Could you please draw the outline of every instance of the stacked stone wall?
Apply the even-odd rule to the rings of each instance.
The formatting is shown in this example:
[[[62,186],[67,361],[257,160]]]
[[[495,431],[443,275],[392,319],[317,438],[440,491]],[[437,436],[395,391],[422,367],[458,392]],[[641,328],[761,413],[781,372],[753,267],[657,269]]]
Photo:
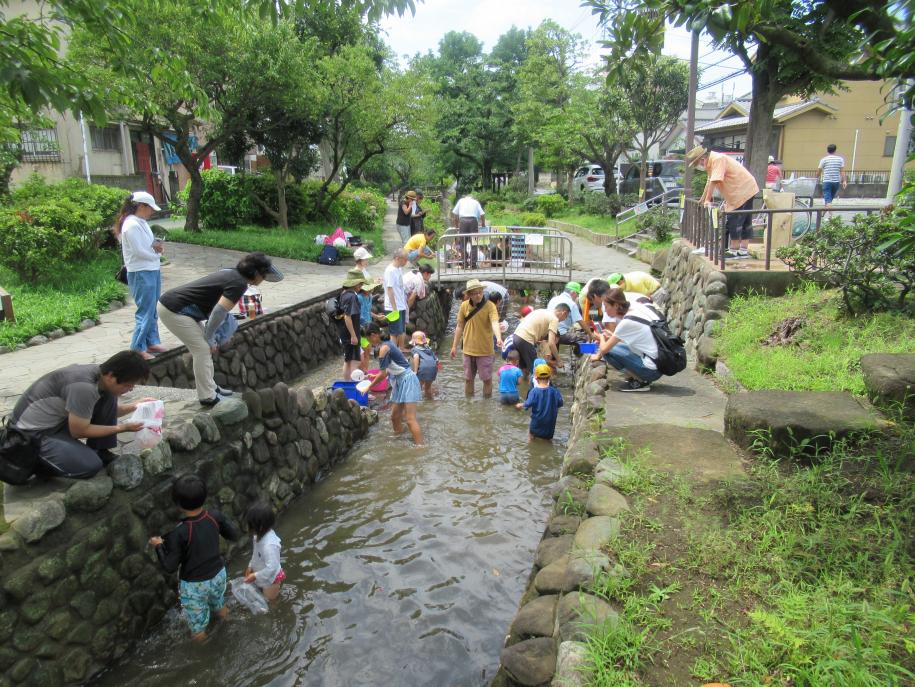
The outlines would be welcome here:
[[[713,337],[718,330],[728,310],[730,301],[727,276],[702,255],[692,254],[690,245],[683,241],[675,241],[669,252],[661,281],[670,296],[665,304],[666,314],[672,332],[683,337],[688,355],[696,361],[696,368],[700,370],[713,370],[717,359]]]
[[[240,325],[237,332],[214,356],[214,379],[220,387],[238,390],[259,388],[282,382],[290,383],[331,357],[342,355],[336,327],[324,307],[326,300],[338,294],[338,289],[317,297],[260,317]],[[152,371],[150,384],[181,388],[193,388],[193,368],[191,354],[182,346],[156,358],[151,365]],[[442,336],[447,322],[448,307],[443,307],[444,290],[430,288],[428,296],[414,305],[416,326],[433,337]]]
[[[271,387],[246,391],[241,398],[231,398],[204,412],[175,402],[167,405],[168,424],[165,441],[141,454],[123,454],[92,480],[74,482],[57,480],[49,485],[28,485],[26,510],[12,522],[10,530],[0,536],[0,686],[17,685],[53,686],[79,684],[122,655],[176,604],[177,577],[162,572],[147,541],[150,536],[163,534],[176,525],[180,517],[169,496],[174,476],[194,472],[202,476],[209,488],[208,507],[219,509],[239,525],[249,504],[267,499],[279,512],[310,483],[337,464],[377,418],[374,411],[361,408],[340,391],[293,389],[279,383]],[[245,536],[226,553],[249,552],[250,538]],[[9,506],[12,492],[8,486],[5,496]]]

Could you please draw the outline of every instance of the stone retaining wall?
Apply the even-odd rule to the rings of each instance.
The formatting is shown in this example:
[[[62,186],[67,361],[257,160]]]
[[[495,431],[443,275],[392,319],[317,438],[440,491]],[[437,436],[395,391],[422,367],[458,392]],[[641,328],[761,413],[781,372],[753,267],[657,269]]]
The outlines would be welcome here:
[[[585,239],[594,244],[605,247],[616,241],[617,237],[604,233],[596,232],[581,226],[557,220],[548,219],[546,223],[549,227],[555,228],[575,235]]]
[[[626,498],[613,487],[626,475],[623,466],[608,457],[601,460],[599,443],[592,437],[592,417],[603,405],[608,371],[603,363],[582,362],[578,370],[572,411],[573,427],[562,467],[562,477],[550,490],[556,502],[537,550],[529,581],[500,656],[500,669],[492,683],[494,687],[513,685],[537,686],[550,684],[565,687],[585,684],[581,672],[585,658],[585,646],[581,640],[586,626],[611,622],[618,617],[619,610],[592,593],[591,586],[599,570],[612,575],[626,575],[626,570],[603,551],[619,530],[618,515],[629,508]]]
[[[336,328],[324,308],[325,300],[339,294],[338,289],[241,324],[237,332],[214,358],[215,382],[222,387],[237,390],[258,388],[282,382],[290,383],[329,358],[342,354]],[[193,388],[192,358],[186,347],[182,346],[158,357],[152,362],[150,384],[182,388]],[[448,307],[443,307],[444,292],[430,287],[429,295],[414,306],[415,319],[418,327],[434,338],[443,335],[447,322]],[[450,306],[450,293],[447,298]]]
[[[33,485],[5,491],[7,513],[15,500],[20,512],[0,541],[0,685],[33,685],[45,687],[80,683],[125,653],[132,643],[148,632],[176,602],[177,577],[161,570],[147,541],[150,536],[162,534],[178,523],[179,514],[169,498],[174,476],[195,471],[206,480],[209,491],[208,507],[218,508],[237,523],[255,500],[269,500],[280,511],[316,477],[338,463],[378,417],[345,397],[341,391],[291,389],[280,383],[225,400],[209,411],[169,402],[166,440],[139,455],[123,454],[105,472],[87,481],[54,480],[47,485]],[[246,536],[227,553],[248,552],[250,538]]]
[[[688,355],[696,361],[696,370],[713,370],[717,359],[713,337],[728,310],[730,301],[727,276],[702,255],[692,255],[690,245],[684,241],[675,241],[669,251],[661,281],[669,294],[669,301],[665,304],[667,318],[673,333],[679,335],[684,339]]]

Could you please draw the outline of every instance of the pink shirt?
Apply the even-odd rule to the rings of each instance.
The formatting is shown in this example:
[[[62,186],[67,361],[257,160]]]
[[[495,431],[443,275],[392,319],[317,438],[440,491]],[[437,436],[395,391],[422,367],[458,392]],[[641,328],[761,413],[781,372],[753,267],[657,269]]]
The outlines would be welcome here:
[[[773,163],[770,163],[767,168],[766,183],[771,184],[777,182],[781,175],[781,170],[779,166]]]

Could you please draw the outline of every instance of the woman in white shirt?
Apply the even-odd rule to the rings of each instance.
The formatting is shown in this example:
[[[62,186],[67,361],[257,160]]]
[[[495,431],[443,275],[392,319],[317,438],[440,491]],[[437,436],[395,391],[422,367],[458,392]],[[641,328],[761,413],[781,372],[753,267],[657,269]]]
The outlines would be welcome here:
[[[650,384],[661,376],[655,361],[658,355],[658,347],[650,326],[631,318],[636,317],[647,322],[657,321],[661,317],[650,307],[643,303],[630,303],[621,289],[616,287],[609,290],[603,297],[604,310],[609,317],[618,320],[614,330],[604,332],[597,352],[591,357],[593,361],[603,360],[625,374],[627,379],[618,390],[623,392],[650,391]]]
[[[160,210],[152,195],[142,190],[131,194],[122,207],[113,232],[120,242],[131,296],[136,304],[135,325],[130,348],[139,351],[144,358],[151,359],[154,353],[162,352],[167,349],[160,344],[156,307],[161,291],[160,255],[163,250],[162,241],[155,238],[147,221],[154,213]]]

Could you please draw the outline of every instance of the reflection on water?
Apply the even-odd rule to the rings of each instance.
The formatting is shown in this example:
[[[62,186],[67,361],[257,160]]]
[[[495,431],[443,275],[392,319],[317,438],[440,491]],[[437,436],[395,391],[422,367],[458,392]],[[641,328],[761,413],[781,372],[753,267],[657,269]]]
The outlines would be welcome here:
[[[419,416],[428,446],[414,449],[406,438],[393,438],[387,413],[341,465],[306,492],[282,515],[277,531],[282,540],[286,579],[280,600],[266,616],[253,617],[230,602],[233,617],[203,646],[191,646],[176,609],[155,633],[95,683],[99,685],[291,686],[296,685],[482,685],[492,678],[497,668],[499,650],[525,584],[547,511],[546,486],[557,478],[568,425],[569,388],[562,389],[567,402],[558,423],[555,444],[527,441],[528,416],[491,400],[464,399],[460,361],[446,360],[437,385],[440,400],[420,404]],[[248,560],[239,556],[229,567],[230,577],[239,575]]]

